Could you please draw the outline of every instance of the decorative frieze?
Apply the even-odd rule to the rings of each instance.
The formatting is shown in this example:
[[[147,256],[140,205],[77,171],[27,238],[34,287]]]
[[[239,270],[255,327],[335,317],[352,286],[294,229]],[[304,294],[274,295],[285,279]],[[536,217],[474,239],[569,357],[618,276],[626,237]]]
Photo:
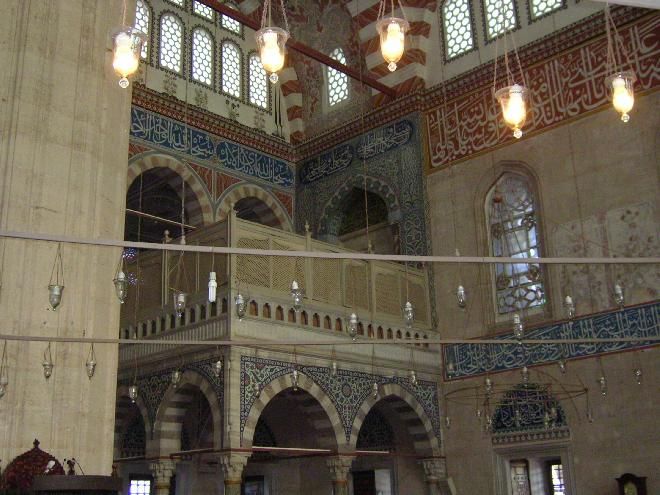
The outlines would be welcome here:
[[[530,345],[490,344],[486,353],[485,346],[476,344],[451,344],[443,346],[444,362],[454,364],[454,372],[445,379],[466,378],[485,373],[510,370],[527,365],[550,363],[560,360],[594,355],[651,345],[653,342],[633,342],[580,343],[561,345],[552,344],[542,345]],[[638,306],[574,319],[573,321],[565,321],[526,330],[525,339],[568,339],[632,337],[640,338],[660,336],[660,302],[653,302]],[[492,337],[496,340],[513,339],[513,333],[505,333]]]

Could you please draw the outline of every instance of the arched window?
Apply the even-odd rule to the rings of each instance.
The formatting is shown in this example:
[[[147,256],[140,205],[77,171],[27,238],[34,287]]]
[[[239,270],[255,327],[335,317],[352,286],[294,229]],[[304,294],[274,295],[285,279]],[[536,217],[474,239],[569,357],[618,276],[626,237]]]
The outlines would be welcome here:
[[[545,15],[565,7],[565,0],[528,0],[529,4],[530,16],[533,21]]]
[[[236,44],[229,41],[222,42],[222,68],[221,72],[222,80],[222,91],[237,98],[241,98],[241,57],[240,50]]]
[[[206,5],[201,3],[196,0],[193,0],[193,13],[209,20],[213,21],[215,17],[215,11],[211,8]]]
[[[162,16],[160,24],[160,55],[159,53],[160,66],[180,74],[182,71],[182,50],[183,26],[180,20],[174,14],[166,14]]]
[[[446,58],[451,59],[468,51],[474,48],[470,1],[468,0],[446,0],[444,4],[442,13],[443,17],[445,37]]]
[[[248,77],[249,85],[248,89],[249,97],[249,102],[254,105],[264,109],[268,109],[268,91],[267,74],[257,53],[253,53],[249,55],[248,72]]]
[[[226,29],[232,32],[241,35],[242,25],[239,21],[237,21],[228,16],[223,14],[221,17],[221,26]],[[235,10],[239,10],[232,4],[226,4],[226,6],[231,8]]]
[[[193,80],[200,82],[209,86],[213,86],[214,46],[213,40],[210,34],[206,29],[200,28],[195,28],[192,33],[192,41],[191,74]]]
[[[151,36],[150,37],[151,17],[150,8],[144,0],[137,0],[136,6],[136,10],[134,27],[148,36],[141,50],[141,58],[146,60],[149,53],[149,47]]]
[[[514,0],[483,0],[483,10],[485,18],[486,32],[486,36],[489,41],[506,32],[515,29],[517,25],[517,15]]]
[[[520,258],[539,257],[541,245],[538,229],[538,221],[537,202],[529,179],[523,175],[507,172],[500,177],[487,195],[486,208],[491,256]],[[497,314],[501,315],[542,306],[545,302],[545,294],[541,267],[537,264],[496,264],[493,268],[493,280]]]
[[[336,70],[328,66],[327,71],[327,82],[328,102],[331,107],[347,99],[348,97],[348,76],[344,73]],[[346,58],[341,48],[337,48],[330,53],[330,57],[339,62],[345,65],[346,63]]]

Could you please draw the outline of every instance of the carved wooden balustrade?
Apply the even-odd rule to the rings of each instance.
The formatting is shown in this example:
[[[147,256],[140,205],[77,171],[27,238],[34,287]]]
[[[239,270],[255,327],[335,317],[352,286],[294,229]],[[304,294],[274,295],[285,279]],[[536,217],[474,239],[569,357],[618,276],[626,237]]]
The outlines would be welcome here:
[[[365,338],[415,340],[420,347],[427,347],[423,341],[432,333],[427,271],[392,262],[246,255],[217,255],[163,251],[138,253],[125,267],[130,280],[141,280],[138,293],[137,286],[132,286],[122,310],[119,337],[124,338],[147,339],[184,339],[205,340],[247,336],[240,330],[248,327],[239,324],[233,299],[240,292],[245,298],[247,307],[244,321],[313,330],[310,339],[330,331],[332,336],[347,338],[348,317],[353,311],[359,316],[358,335]],[[339,247],[312,239],[310,234],[300,235],[238,219],[231,213],[229,220],[195,231],[186,238],[188,245],[230,245],[241,248],[336,252],[351,252]],[[120,350],[120,362],[165,352],[168,346],[146,346],[124,345]],[[295,312],[290,292],[292,280],[297,280],[305,294],[302,310]],[[216,303],[208,302],[208,277],[211,270],[216,271],[218,286]],[[186,306],[181,315],[176,315],[173,293],[180,290],[187,294]],[[416,319],[411,327],[406,327],[403,316],[403,307],[408,299],[413,305]]]

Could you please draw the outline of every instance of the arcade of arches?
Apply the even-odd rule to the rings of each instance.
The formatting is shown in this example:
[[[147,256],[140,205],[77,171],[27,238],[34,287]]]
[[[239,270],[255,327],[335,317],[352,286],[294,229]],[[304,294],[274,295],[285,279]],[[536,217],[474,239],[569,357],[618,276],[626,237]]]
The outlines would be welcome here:
[[[293,41],[277,84],[270,84],[260,62],[253,30],[225,14],[231,9],[259,21],[263,1],[223,1],[225,15],[196,0],[3,0],[0,4],[1,39],[0,244],[0,493],[24,493],[54,459],[53,477],[74,456],[87,475],[105,475],[127,495],[551,495],[660,493],[659,436],[660,238],[660,138],[660,13],[650,0],[615,0],[609,10],[636,76],[634,107],[626,124],[615,111],[601,82],[609,74],[604,2],[579,0],[419,0],[403,3],[411,27],[397,71],[389,71],[377,47],[377,0],[285,1]],[[502,121],[493,93],[494,55],[509,47],[512,34],[522,74],[532,94],[522,138],[516,139]],[[149,37],[129,89],[120,88],[111,66],[110,37],[125,17]],[[8,237],[7,232],[91,239],[89,244]],[[318,62],[315,52],[346,61],[346,73]],[[210,254],[209,246],[249,249],[238,254]],[[590,258],[590,263],[546,263],[546,258]],[[98,240],[150,242],[121,249]],[[53,303],[53,284],[65,286],[59,305]],[[452,257],[439,263],[420,256]]]

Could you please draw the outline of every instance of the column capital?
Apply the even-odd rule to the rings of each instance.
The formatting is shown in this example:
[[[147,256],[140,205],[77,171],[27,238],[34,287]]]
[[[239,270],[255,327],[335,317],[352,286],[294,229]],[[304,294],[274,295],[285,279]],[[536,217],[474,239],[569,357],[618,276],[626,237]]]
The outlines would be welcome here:
[[[155,489],[155,493],[159,495],[169,492],[171,477],[175,474],[176,466],[176,462],[171,459],[159,459],[149,463],[150,470],[154,478]]]
[[[356,456],[344,455],[338,455],[336,456],[328,457],[326,461],[327,466],[330,472],[332,482],[346,482],[350,471],[352,463]]]
[[[242,479],[242,474],[245,467],[251,454],[239,452],[218,453],[217,457],[220,467],[224,475],[225,483],[240,483]]]
[[[421,462],[423,466],[425,476],[427,483],[437,483],[441,480],[445,480],[447,475],[446,466],[446,460],[443,458],[428,458],[426,459],[422,459]]]

